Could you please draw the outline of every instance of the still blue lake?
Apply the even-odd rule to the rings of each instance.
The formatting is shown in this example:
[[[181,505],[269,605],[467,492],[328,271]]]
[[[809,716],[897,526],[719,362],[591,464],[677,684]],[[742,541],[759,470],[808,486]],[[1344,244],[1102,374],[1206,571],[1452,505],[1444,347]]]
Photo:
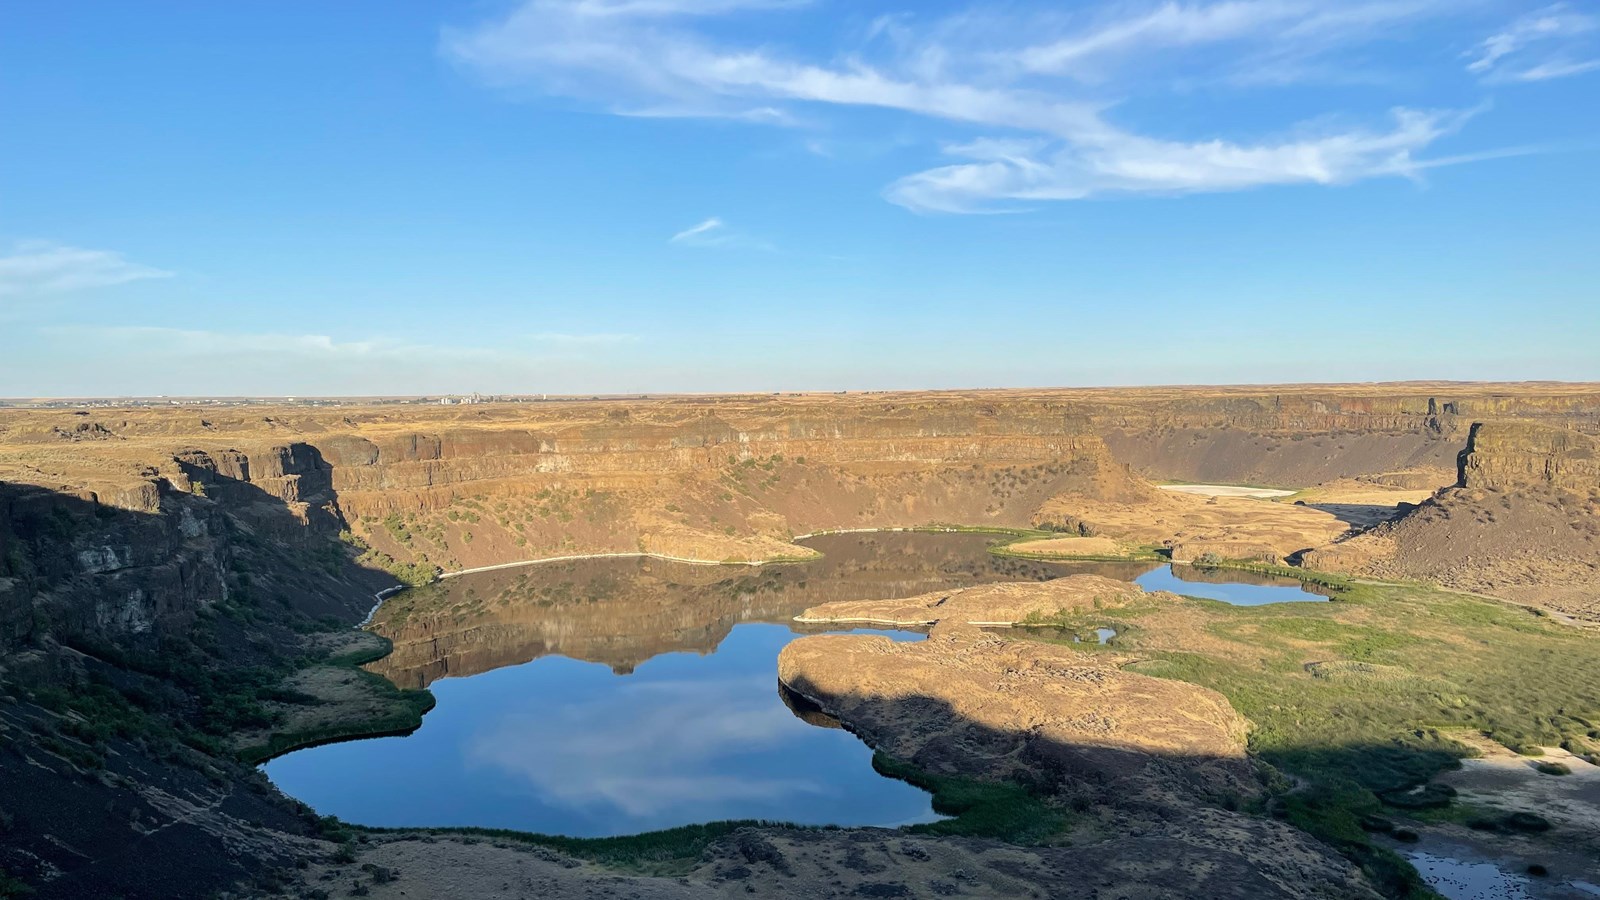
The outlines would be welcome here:
[[[324,814],[371,826],[481,826],[577,836],[626,834],[722,819],[764,819],[813,824],[892,826],[935,819],[927,793],[874,771],[868,746],[819,715],[797,716],[780,695],[775,664],[781,648],[804,633],[791,618],[808,607],[832,601],[891,598],[997,581],[1040,581],[1085,571],[1138,582],[1142,587],[1245,604],[1324,599],[1291,580],[1159,563],[1064,563],[1004,558],[990,553],[992,534],[881,533],[822,536],[805,541],[825,554],[815,562],[759,567],[701,566],[647,559],[569,560],[464,576],[393,596],[376,613],[370,627],[394,642],[394,652],[367,668],[406,688],[430,688],[439,702],[414,734],[338,743],[296,751],[264,765],[276,785]],[[916,634],[891,632],[895,640],[918,639]]]

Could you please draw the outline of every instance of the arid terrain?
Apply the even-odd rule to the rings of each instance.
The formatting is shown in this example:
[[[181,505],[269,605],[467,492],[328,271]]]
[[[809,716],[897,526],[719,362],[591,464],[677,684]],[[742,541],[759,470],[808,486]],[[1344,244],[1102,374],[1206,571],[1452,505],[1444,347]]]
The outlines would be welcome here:
[[[1528,791],[1502,802],[1493,778],[1450,768],[1480,740],[1504,750],[1600,753],[1600,635],[1600,385],[1418,383],[1373,385],[681,397],[431,406],[399,404],[0,408],[0,864],[6,893],[25,885],[40,897],[213,895],[566,896],[1426,896],[1384,835],[1467,827],[1439,809],[1527,811]],[[1340,601],[1297,610],[1223,608],[1088,575],[1037,584],[980,586],[884,604],[871,595],[822,596],[806,620],[915,622],[933,627],[924,644],[834,634],[799,638],[781,657],[784,685],[878,750],[883,767],[930,790],[954,823],[914,832],[731,825],[622,845],[431,832],[383,833],[322,820],[268,784],[253,765],[297,745],[416,728],[435,678],[558,652],[626,669],[663,648],[711,645],[761,594],[683,616],[665,582],[578,629],[617,637],[584,645],[550,622],[525,627],[513,602],[464,617],[423,590],[405,591],[378,612],[394,625],[395,645],[360,631],[377,593],[463,571],[555,557],[634,553],[725,564],[817,558],[798,538],[819,532],[896,528],[998,529],[1006,556],[1151,559],[1287,573],[1329,586]],[[1583,819],[1565,806],[1544,837],[1488,827],[1532,860]],[[1014,624],[1118,629],[1110,645],[1078,646]],[[1437,782],[1466,799],[1418,807],[1405,798]],[[1570,854],[1548,864],[1567,878],[1587,874]],[[530,568],[496,573],[512,589]]]

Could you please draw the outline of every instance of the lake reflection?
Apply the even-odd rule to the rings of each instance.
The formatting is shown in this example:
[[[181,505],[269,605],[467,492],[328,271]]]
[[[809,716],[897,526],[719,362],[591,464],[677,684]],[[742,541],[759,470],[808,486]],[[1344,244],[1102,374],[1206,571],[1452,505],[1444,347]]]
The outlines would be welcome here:
[[[997,557],[987,551],[993,535],[886,533],[825,536],[805,541],[826,555],[816,562],[762,567],[700,566],[646,559],[615,558],[542,564],[460,577],[393,597],[379,609],[370,627],[394,641],[394,653],[369,668],[406,687],[431,687],[439,702],[415,734],[334,744],[291,753],[264,766],[279,787],[325,814],[373,826],[482,826],[581,836],[625,834],[721,819],[769,819],[811,824],[891,826],[935,818],[927,793],[875,773],[869,748],[843,729],[815,727],[817,715],[791,711],[777,691],[776,657],[783,646],[802,633],[790,620],[807,607],[834,601],[903,597],[980,583],[1042,580],[1085,571],[1125,580],[1174,577],[1165,564],[1057,563]],[[1163,583],[1146,587],[1195,593]],[[894,631],[894,640],[921,636]]]
[[[1161,565],[1132,579],[1147,591],[1166,591],[1187,596],[1218,600],[1234,605],[1253,606],[1286,602],[1321,602],[1329,599],[1329,591],[1318,586],[1293,579],[1229,569]]]
[[[441,678],[468,676],[554,654],[599,663],[625,675],[650,658],[670,652],[712,653],[739,622],[787,623],[806,608],[828,602],[906,597],[944,589],[998,581],[1041,581],[1076,572],[1091,572],[1129,581],[1152,569],[1151,564],[1065,564],[997,557],[987,551],[996,536],[979,534],[882,533],[820,536],[802,541],[825,555],[809,563],[758,567],[693,565],[643,558],[612,558],[548,563],[460,577],[398,595],[379,608],[371,627],[396,643],[393,654],[369,667],[404,687],[426,687]]]
[[[293,753],[266,765],[277,785],[326,814],[369,825],[474,825],[583,836],[625,834],[721,819],[758,818],[816,824],[893,825],[934,819],[927,793],[878,775],[871,767],[871,750],[847,732],[814,727],[793,714],[778,695],[775,656],[794,634],[781,625],[752,624],[739,626],[710,657],[671,652],[639,665],[631,675],[619,676],[603,665],[553,657],[433,685],[439,704],[417,732],[407,737],[346,742]]]

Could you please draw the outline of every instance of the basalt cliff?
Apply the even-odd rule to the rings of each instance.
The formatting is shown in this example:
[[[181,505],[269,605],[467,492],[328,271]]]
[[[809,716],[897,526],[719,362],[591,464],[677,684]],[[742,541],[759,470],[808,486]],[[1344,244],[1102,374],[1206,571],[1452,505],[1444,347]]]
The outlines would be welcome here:
[[[369,613],[374,592],[448,571],[562,555],[640,552],[718,562],[810,556],[795,537],[824,530],[948,525],[1055,529],[1196,554],[1234,545],[1273,559],[1293,558],[1350,530],[1343,512],[1309,504],[1285,523],[1233,525],[1233,506],[1170,499],[1156,480],[1269,483],[1297,489],[1346,479],[1377,488],[1451,488],[1398,521],[1308,555],[1317,566],[1426,579],[1593,616],[1597,509],[1593,434],[1600,433],[1600,386],[1417,384],[1267,388],[1021,391],[579,400],[441,407],[402,403],[0,409],[0,722],[1,869],[47,896],[84,896],[90,886],[136,897],[215,890],[288,864],[322,839],[314,816],[275,792],[248,764],[270,750],[336,734],[314,728],[281,737],[324,687],[376,716],[350,732],[413,727],[426,701],[349,676],[306,679],[306,669],[384,652],[344,629]],[[681,642],[691,646],[750,610],[732,603],[716,615],[685,622]],[[428,659],[395,658],[415,686],[437,676]],[[624,667],[648,646],[581,650]]]
[[[1577,430],[1516,423],[1489,423],[1474,426],[1459,459],[1457,482],[1403,517],[1306,555],[1308,565],[1338,571],[1359,572],[1377,577],[1421,580],[1533,604],[1584,619],[1600,621],[1600,441]]]

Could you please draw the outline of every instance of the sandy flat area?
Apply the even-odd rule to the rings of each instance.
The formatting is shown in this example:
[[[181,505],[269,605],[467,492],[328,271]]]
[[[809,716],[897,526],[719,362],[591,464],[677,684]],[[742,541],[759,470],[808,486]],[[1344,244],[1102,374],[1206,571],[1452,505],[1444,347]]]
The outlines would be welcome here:
[[[1258,488],[1230,485],[1188,484],[1158,486],[1163,490],[1209,497],[1232,497],[1256,499],[1269,499],[1290,496],[1297,492],[1289,490]]]
[[[1006,550],[1021,555],[1034,555],[1046,557],[1059,556],[1083,556],[1094,557],[1117,556],[1127,556],[1131,553],[1118,541],[1104,537],[1060,537],[1026,542],[1010,545]]]

